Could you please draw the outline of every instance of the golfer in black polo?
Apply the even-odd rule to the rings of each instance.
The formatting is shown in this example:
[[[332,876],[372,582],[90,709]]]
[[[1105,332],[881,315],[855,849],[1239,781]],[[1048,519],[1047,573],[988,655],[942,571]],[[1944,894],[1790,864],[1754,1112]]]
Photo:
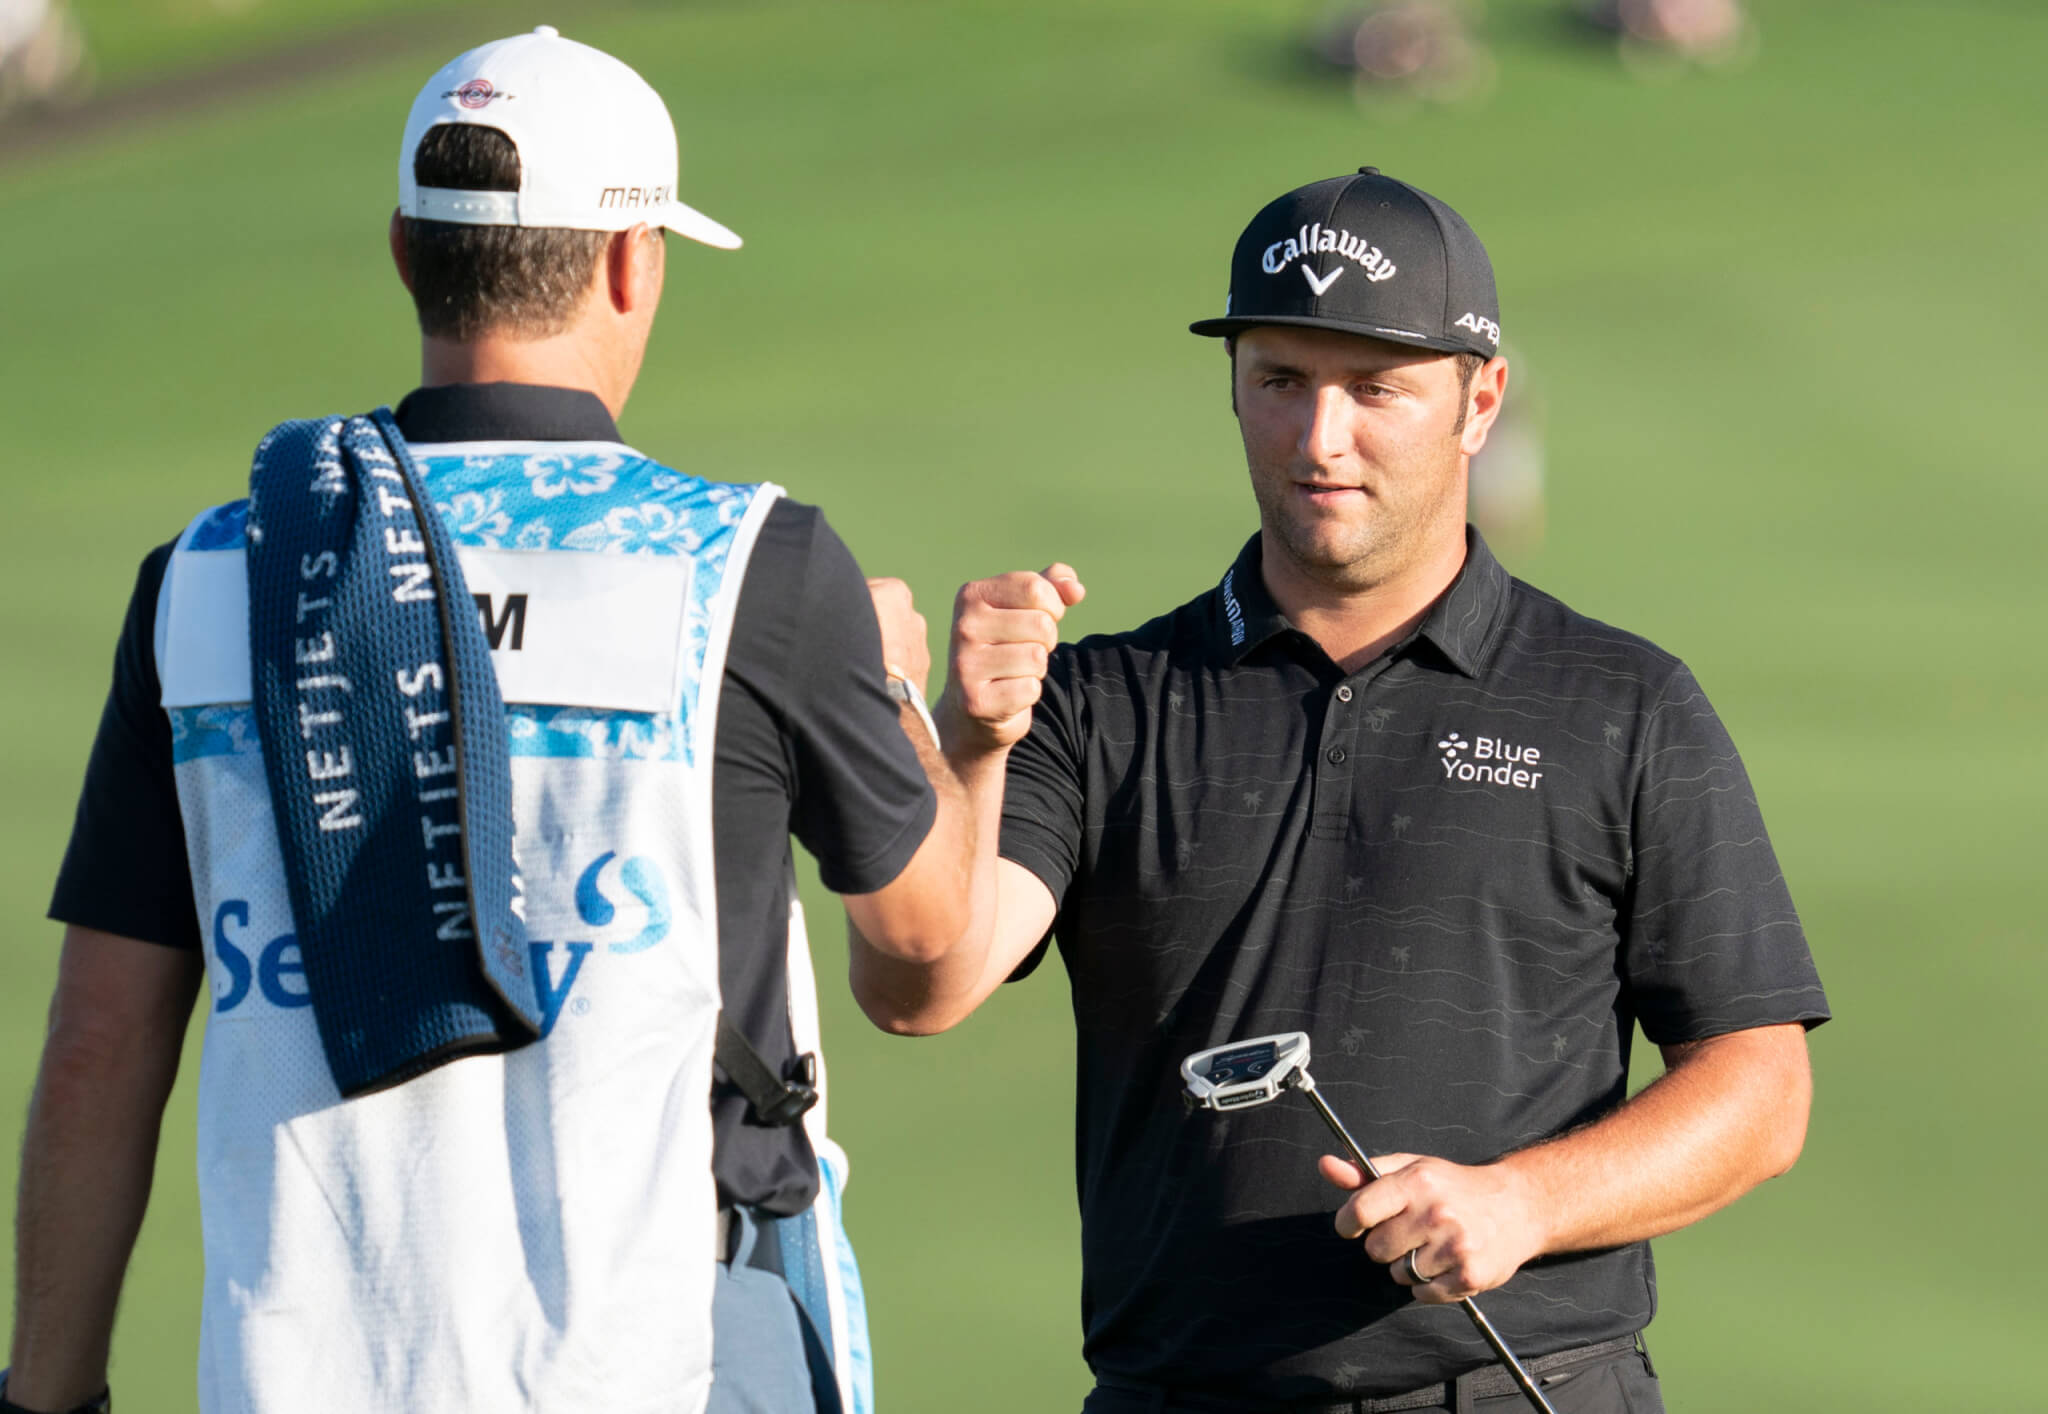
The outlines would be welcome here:
[[[950,1027],[1057,940],[1071,979],[1079,1050],[1077,1162],[1083,1224],[1085,1354],[1099,1381],[1088,1411],[1515,1408],[1522,1399],[1453,1301],[1474,1294],[1560,1411],[1659,1410],[1662,1400],[1639,1335],[1655,1309],[1649,1239],[1709,1214],[1796,1160],[1811,1098],[1804,1031],[1829,1011],[1738,754],[1685,665],[1644,640],[1586,618],[1507,574],[1465,523],[1467,467],[1497,416],[1508,384],[1491,263],[1472,229],[1442,201],[1369,169],[1290,192],[1261,211],[1237,242],[1227,315],[1192,327],[1224,339],[1261,528],[1208,593],[1132,631],[1057,646],[1057,622],[1082,589],[1066,566],[969,584],[959,595],[941,734],[1001,853],[984,849],[977,930],[944,955],[913,965],[855,945],[856,991],[880,1025],[909,1033]],[[1336,1158],[1307,1103],[1189,1116],[1179,1102],[1181,1058],[1234,1039],[1298,1029],[1311,1035],[1319,1088],[1388,1172],[1375,1183]],[[1666,1060],[1664,1077],[1628,1099],[1628,1053],[1637,1024]]]

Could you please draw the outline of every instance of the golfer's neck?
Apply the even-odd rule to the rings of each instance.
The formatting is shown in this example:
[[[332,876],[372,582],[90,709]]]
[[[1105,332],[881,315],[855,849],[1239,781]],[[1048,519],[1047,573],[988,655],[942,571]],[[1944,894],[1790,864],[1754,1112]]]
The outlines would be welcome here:
[[[1324,583],[1287,558],[1270,534],[1262,537],[1262,572],[1268,592],[1293,626],[1313,639],[1345,673],[1356,672],[1403,639],[1455,580],[1467,556],[1462,521],[1455,536],[1433,537],[1433,544],[1385,579],[1360,588]]]

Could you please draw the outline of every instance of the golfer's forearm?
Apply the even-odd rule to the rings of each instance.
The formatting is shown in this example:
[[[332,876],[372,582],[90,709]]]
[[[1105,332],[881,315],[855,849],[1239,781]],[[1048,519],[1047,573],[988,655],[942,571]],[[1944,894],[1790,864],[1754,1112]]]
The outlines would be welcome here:
[[[119,1040],[77,1039],[53,1033],[38,1076],[24,1146],[17,1218],[16,1312],[8,1393],[15,1402],[34,1408],[67,1409],[93,1396],[105,1385],[109,1344],[121,1282],[149,1197],[162,1107],[175,1074],[175,1052],[168,1067],[155,1057],[122,1050]]]
[[[1543,1214],[1543,1252],[1565,1252],[1622,1244],[1672,1232],[1728,1204],[1764,1180],[1790,1169],[1803,1143],[1812,1091],[1802,1027],[1761,1027],[1674,1049],[1668,1071],[1609,1117],[1552,1142],[1513,1154],[1500,1161],[1529,1191],[1533,1211]]]

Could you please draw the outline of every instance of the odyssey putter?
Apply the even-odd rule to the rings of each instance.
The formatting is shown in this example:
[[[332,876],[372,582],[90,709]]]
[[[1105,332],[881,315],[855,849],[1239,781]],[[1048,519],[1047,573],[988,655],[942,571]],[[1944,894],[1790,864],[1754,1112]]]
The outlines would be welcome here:
[[[1269,1103],[1288,1090],[1298,1090],[1306,1096],[1352,1159],[1372,1180],[1382,1175],[1319,1093],[1308,1069],[1310,1042],[1307,1033],[1295,1032],[1267,1036],[1208,1049],[1188,1056],[1181,1065],[1186,1106],[1220,1112]],[[1545,1414],[1557,1413],[1493,1325],[1469,1297],[1458,1303],[1531,1403]]]

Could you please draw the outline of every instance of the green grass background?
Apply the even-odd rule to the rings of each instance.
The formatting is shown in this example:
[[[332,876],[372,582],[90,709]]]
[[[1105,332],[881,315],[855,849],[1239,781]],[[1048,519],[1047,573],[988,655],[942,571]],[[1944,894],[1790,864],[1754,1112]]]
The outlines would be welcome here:
[[[1651,1335],[1673,1410],[2046,1408],[2041,1011],[2048,985],[2038,905],[2048,672],[2042,662],[2041,235],[2048,218],[2038,80],[2048,9],[1997,0],[1759,0],[1761,57],[1742,72],[1640,83],[1536,0],[1490,6],[1499,86],[1473,107],[1368,116],[1292,58],[1309,7],[1279,0],[649,4],[556,8],[563,29],[628,57],[667,95],[684,139],[684,195],[746,234],[737,256],[673,245],[668,303],[624,430],[642,449],[715,477],[774,479],[826,507],[871,572],[905,575],[937,620],[963,577],[1068,558],[1093,590],[1072,631],[1122,628],[1212,583],[1253,523],[1217,349],[1181,326],[1221,307],[1230,241],[1253,208],[1285,187],[1371,161],[1451,199],[1494,251],[1508,335],[1537,371],[1549,410],[1550,535],[1513,567],[1583,610],[1650,635],[1691,661],[1743,746],[1840,1019],[1816,1035],[1817,1109],[1801,1166],[1724,1214],[1658,1244],[1664,1306]],[[420,8],[367,0],[221,6],[198,0],[81,3],[114,88],[385,14],[389,59],[0,163],[0,483],[9,511],[0,593],[0,1133],[19,1133],[58,941],[42,917],[136,561],[204,504],[238,495],[254,440],[274,420],[396,401],[415,371],[408,307],[383,255],[398,133],[412,91],[447,56],[407,40]],[[872,1033],[845,998],[835,910],[812,892],[839,1135],[856,1159],[849,1211],[868,1279],[884,1409],[1071,1410],[1081,1395],[1067,1004],[1057,968],[1004,993],[957,1034],[913,1044]],[[154,1204],[128,1283],[112,1373],[129,1410],[190,1410],[199,1261],[189,1068],[169,1115]],[[520,3],[475,12],[479,41],[549,16]]]

